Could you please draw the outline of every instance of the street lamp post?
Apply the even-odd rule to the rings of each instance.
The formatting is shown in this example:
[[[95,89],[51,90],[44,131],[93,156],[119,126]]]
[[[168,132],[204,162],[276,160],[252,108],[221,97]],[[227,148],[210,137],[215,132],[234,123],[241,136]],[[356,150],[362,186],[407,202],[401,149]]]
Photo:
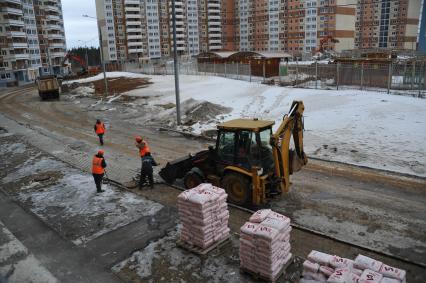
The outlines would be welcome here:
[[[175,4],[175,0],[172,0],[172,19],[173,33],[174,63],[175,86],[176,101],[177,119],[177,125],[181,125],[180,106],[179,82],[178,65],[177,49],[176,34],[176,19]]]
[[[97,23],[98,27],[99,40],[100,56],[103,72],[104,81],[105,87],[105,93],[107,97],[108,95],[108,84],[106,76],[105,64],[103,51],[102,44],[102,35],[99,23]],[[90,18],[97,20],[97,18],[95,17],[90,16],[86,15],[83,15],[83,17]]]

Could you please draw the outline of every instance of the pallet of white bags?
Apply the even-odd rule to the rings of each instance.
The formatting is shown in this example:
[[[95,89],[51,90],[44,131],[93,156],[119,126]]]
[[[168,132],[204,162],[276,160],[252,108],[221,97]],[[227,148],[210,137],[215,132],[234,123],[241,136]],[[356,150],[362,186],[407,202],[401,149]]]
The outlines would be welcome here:
[[[240,273],[244,274],[248,274],[252,276],[254,279],[266,282],[276,283],[278,280],[286,270],[293,262],[294,258],[294,256],[293,255],[281,269],[274,280],[272,280],[269,278],[259,273],[243,267],[240,267]]]
[[[225,245],[230,239],[230,235],[225,238],[219,241],[204,249],[186,242],[180,239],[177,240],[176,245],[188,251],[198,255],[204,256],[206,255],[213,250],[217,248],[219,248]]]

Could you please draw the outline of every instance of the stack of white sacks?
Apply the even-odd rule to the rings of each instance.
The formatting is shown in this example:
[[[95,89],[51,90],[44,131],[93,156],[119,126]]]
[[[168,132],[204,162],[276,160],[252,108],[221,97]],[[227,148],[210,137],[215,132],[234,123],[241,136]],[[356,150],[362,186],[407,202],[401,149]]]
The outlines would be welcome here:
[[[239,252],[240,262],[240,266],[245,269],[260,275],[272,281],[276,279],[284,265],[291,259],[292,255],[290,252],[290,219],[285,216],[267,209],[263,209],[258,211],[251,216],[248,223],[247,221],[240,229],[240,247]]]
[[[338,257],[340,256],[332,255],[316,251],[311,251],[307,259],[303,264],[303,278],[300,282],[316,282],[339,283],[406,283],[406,271],[389,266],[379,261],[359,254],[354,260]]]
[[[227,196],[226,191],[210,184],[204,183],[192,189],[182,192],[178,197],[178,211],[182,226],[180,237],[181,240],[189,244],[205,249],[217,242],[223,240],[229,236],[230,229],[228,227],[229,213],[226,202]]]

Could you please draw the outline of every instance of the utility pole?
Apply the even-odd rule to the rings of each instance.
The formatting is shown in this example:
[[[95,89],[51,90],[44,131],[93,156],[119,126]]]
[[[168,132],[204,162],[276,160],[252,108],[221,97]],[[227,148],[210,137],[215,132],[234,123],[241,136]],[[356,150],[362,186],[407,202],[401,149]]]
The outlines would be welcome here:
[[[181,125],[180,106],[179,82],[178,65],[177,43],[176,40],[176,21],[175,4],[175,0],[172,0],[172,16],[173,34],[174,62],[174,66],[175,86],[176,101],[177,121],[177,125]]]
[[[82,15],[83,17],[90,18],[97,20],[98,30],[99,36],[99,40],[100,56],[103,72],[104,82],[105,88],[105,92],[106,96],[109,96],[108,89],[108,84],[106,76],[105,64],[103,51],[102,44],[102,35],[100,26],[97,18],[95,17],[90,16],[86,15]]]

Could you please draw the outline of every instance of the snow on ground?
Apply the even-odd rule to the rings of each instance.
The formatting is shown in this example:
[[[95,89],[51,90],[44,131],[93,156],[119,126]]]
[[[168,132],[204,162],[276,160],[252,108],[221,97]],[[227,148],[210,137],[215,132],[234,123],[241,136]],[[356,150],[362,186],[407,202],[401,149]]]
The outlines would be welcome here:
[[[148,76],[135,73],[125,72],[106,72],[106,76],[109,78],[127,77],[128,78],[145,78]],[[101,73],[95,76],[82,79],[66,81],[63,82],[63,84],[70,84],[75,82],[82,83],[87,83],[103,79],[103,73]]]
[[[309,156],[422,176],[426,176],[426,110],[426,100],[410,97],[391,95],[377,92],[354,90],[322,90],[289,88],[265,85],[211,76],[198,76],[180,75],[180,92],[182,104],[191,99],[201,102],[206,101],[233,109],[230,113],[217,115],[216,119],[194,123],[189,129],[195,133],[200,133],[208,129],[214,129],[216,124],[220,121],[243,117],[275,120],[277,128],[284,114],[288,112],[292,100],[303,100],[305,107],[305,150]],[[125,94],[143,97],[151,97],[148,102],[147,110],[153,112],[147,116],[174,118],[174,108],[165,110],[155,106],[175,103],[174,82],[173,76],[150,76],[121,72],[110,72],[108,76],[150,77],[152,84],[143,89],[135,89]],[[83,79],[78,82],[85,82],[96,79],[99,75],[93,78]],[[147,122],[142,119],[140,123]]]
[[[165,272],[168,274],[167,282],[253,282],[247,278],[243,278],[239,271],[238,259],[231,251],[237,252],[238,248],[237,240],[232,240],[232,248],[227,248],[227,251],[215,255],[213,251],[211,256],[202,261],[199,257],[176,246],[176,242],[179,233],[178,228],[170,232],[164,237],[156,241],[152,242],[142,250],[134,252],[129,258],[112,267],[112,271],[119,274],[120,278],[124,276],[122,273],[126,271],[136,275],[137,279],[131,281],[156,282],[163,281]]]
[[[5,282],[14,283],[26,282],[41,283],[51,283],[58,282],[56,278],[31,254],[30,254],[25,246],[6,228],[4,224],[0,220],[0,281],[3,282],[2,279],[8,280]]]
[[[15,167],[1,180],[2,185],[21,184],[20,188],[11,192],[16,195],[18,201],[30,206],[30,210],[50,225],[63,236],[71,240],[77,245],[83,244],[104,234],[126,225],[144,217],[152,217],[164,207],[160,204],[150,201],[129,192],[124,192],[110,185],[103,185],[104,193],[97,193],[92,176],[82,172],[50,157],[35,154],[22,164]],[[22,143],[2,144],[0,149],[9,148],[15,148],[7,153],[13,157],[21,155],[26,147]]]

